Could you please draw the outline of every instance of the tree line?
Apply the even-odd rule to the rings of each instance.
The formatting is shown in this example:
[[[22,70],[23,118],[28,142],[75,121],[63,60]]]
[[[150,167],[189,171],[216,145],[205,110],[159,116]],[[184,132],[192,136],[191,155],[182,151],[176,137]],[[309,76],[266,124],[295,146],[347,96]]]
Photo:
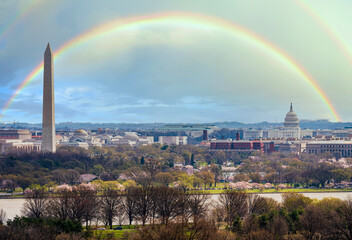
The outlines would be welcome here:
[[[210,201],[210,195],[199,193],[186,193],[164,186],[143,185],[138,187],[131,187],[122,192],[112,189],[106,189],[101,195],[87,186],[74,187],[70,190],[62,190],[49,195],[40,189],[36,189],[26,200],[22,209],[23,217],[8,221],[6,226],[0,227],[0,236],[7,236],[1,239],[41,239],[36,235],[32,237],[30,235],[36,227],[40,233],[53,227],[55,231],[50,235],[54,239],[61,234],[69,234],[80,239],[95,239],[88,231],[83,231],[82,224],[86,226],[88,230],[98,222],[111,228],[115,225],[134,225],[138,227],[128,235],[125,239],[186,239],[192,240],[203,239],[259,239],[352,239],[352,199],[343,200],[331,198],[326,198],[322,200],[313,200],[298,193],[282,193],[282,202],[280,203],[272,199],[236,190],[228,190],[220,195],[216,201]]]

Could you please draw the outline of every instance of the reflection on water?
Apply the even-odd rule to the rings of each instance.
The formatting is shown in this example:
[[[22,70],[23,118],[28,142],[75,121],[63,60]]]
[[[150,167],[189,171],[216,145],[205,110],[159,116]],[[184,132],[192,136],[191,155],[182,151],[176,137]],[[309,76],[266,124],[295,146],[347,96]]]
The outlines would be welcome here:
[[[25,199],[0,199],[0,208],[4,209],[5,210],[7,214],[7,218],[11,219],[17,215],[21,215],[21,210],[22,206],[25,201]],[[303,193],[303,195],[310,198],[314,198],[320,200],[327,197],[331,197],[338,198],[344,200],[348,198],[352,198],[352,192],[330,192],[328,193]],[[271,198],[281,203],[282,199],[282,198],[280,193],[269,193],[267,194],[257,194],[264,197],[266,197]],[[219,196],[219,195],[212,195],[210,200],[217,201]]]

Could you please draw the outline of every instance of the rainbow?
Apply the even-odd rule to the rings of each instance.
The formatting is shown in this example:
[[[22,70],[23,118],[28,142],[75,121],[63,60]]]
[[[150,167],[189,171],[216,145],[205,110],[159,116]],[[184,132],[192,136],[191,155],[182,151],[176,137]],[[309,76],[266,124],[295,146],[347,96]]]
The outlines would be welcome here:
[[[132,17],[113,20],[93,28],[70,40],[63,45],[56,51],[54,53],[54,59],[58,58],[64,53],[69,51],[82,44],[118,31],[129,29],[133,27],[141,27],[152,24],[169,23],[180,23],[193,26],[200,27],[214,28],[226,31],[245,40],[270,54],[301,76],[315,91],[323,101],[336,121],[340,121],[340,118],[330,100],[312,76],[297,62],[285,52],[266,40],[250,31],[229,21],[208,16],[191,13],[179,12],[173,12],[161,14],[151,15],[140,17]],[[7,102],[4,107],[0,116],[0,120],[3,117],[4,113],[9,107],[13,101],[20,92],[26,86],[35,78],[40,74],[43,68],[43,63],[40,63],[24,80]]]
[[[4,28],[0,29],[0,41],[16,26],[18,22],[19,22],[32,11],[35,7],[41,0],[28,0],[26,4],[11,18],[3,27]]]
[[[330,25],[327,21],[325,21],[323,17],[304,1],[300,0],[296,0],[295,2],[309,15],[312,17],[329,36],[341,51],[342,53],[347,59],[352,66],[352,52],[348,45],[344,40]]]

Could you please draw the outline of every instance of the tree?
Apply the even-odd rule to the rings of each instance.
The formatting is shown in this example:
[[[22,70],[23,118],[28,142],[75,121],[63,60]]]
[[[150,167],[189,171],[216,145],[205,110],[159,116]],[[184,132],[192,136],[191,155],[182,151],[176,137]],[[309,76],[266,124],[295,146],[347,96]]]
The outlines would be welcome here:
[[[155,178],[156,182],[168,187],[169,185],[173,180],[174,179],[171,173],[167,172],[160,172],[155,175]]]
[[[272,173],[268,173],[264,178],[266,181],[271,183],[276,184],[279,182],[279,177],[277,173],[275,172],[270,172]]]
[[[161,162],[159,160],[152,158],[147,158],[144,165],[144,169],[148,172],[150,177],[153,182],[155,179],[156,174],[160,172],[161,170]]]
[[[178,180],[175,186],[177,188],[183,190],[184,193],[190,188],[192,187],[193,181],[192,177],[187,174],[187,173],[182,172],[178,174],[177,177]]]
[[[56,182],[58,183],[56,184],[60,184],[59,185],[64,183],[68,180],[66,180],[66,176],[64,170],[55,170],[53,171],[52,172],[52,180]]]
[[[303,228],[303,234],[306,239],[312,239],[310,240],[318,239],[318,236],[321,236],[323,231],[328,227],[326,224],[327,222],[323,213],[320,208],[316,205],[310,204],[305,210],[300,220],[302,228]]]
[[[94,165],[93,170],[94,174],[98,176],[99,176],[105,171],[104,167],[100,164],[96,164],[98,165]]]
[[[67,188],[69,189],[63,189],[59,191],[53,196],[49,199],[46,210],[49,216],[55,219],[59,219],[65,221],[69,219],[71,212],[71,193],[72,189]]]
[[[121,196],[119,194],[117,190],[109,189],[107,189],[103,194],[101,198],[101,216],[103,220],[107,222],[110,227],[110,229],[112,229],[112,225],[114,220],[117,216],[119,213],[119,209],[121,200]]]
[[[129,177],[138,184],[141,185],[146,186],[151,184],[152,182],[152,180],[150,175],[148,172],[144,171],[139,167],[132,167],[127,170],[126,175]]]
[[[156,205],[156,212],[161,219],[161,223],[167,225],[168,225],[170,217],[172,219],[181,214],[181,208],[183,199],[182,194],[182,193],[175,189],[164,186],[162,186],[154,189],[154,195],[153,195],[157,204]]]
[[[257,172],[253,173],[251,173],[250,172],[249,177],[252,181],[252,182],[256,183],[260,183],[261,181],[261,175]]]
[[[333,168],[334,167],[329,164],[325,163],[320,163],[316,169],[315,168],[314,174],[314,178],[320,183],[322,187],[325,187],[326,180],[327,181],[331,179],[331,172],[330,172]]]
[[[205,157],[205,162],[206,160],[207,164],[211,164],[211,163],[213,159],[212,155],[210,154],[205,154],[204,159]]]
[[[147,220],[150,215],[151,209],[153,204],[153,200],[152,196],[154,188],[150,186],[144,186],[135,189],[134,194],[135,199],[136,203],[135,211],[136,215],[142,223],[143,227],[145,225]]]
[[[194,154],[192,152],[191,156],[190,165],[194,166],[196,162],[195,162],[194,158]]]
[[[11,192],[12,190],[12,194],[15,190],[17,185],[16,179],[17,181],[17,177],[13,175],[8,175],[7,174],[6,179],[3,180],[1,184],[1,188],[10,190]]]
[[[220,150],[220,151],[216,153],[214,158],[215,158],[216,163],[220,165],[224,165],[223,164],[226,160],[226,155],[224,151]]]
[[[32,218],[39,218],[39,219],[44,217],[47,215],[46,211],[48,200],[46,195],[43,189],[33,189],[32,192],[26,200],[21,211],[24,216]]]
[[[191,152],[190,152],[186,150],[187,151],[183,151],[182,154],[185,164],[186,165],[190,165],[191,163]]]
[[[219,198],[219,202],[220,206],[224,209],[225,215],[225,219],[229,228],[233,230],[233,225],[236,219],[244,217],[248,211],[248,197],[246,193],[244,192],[233,190],[228,190],[224,193],[220,194]]]
[[[313,200],[309,198],[300,193],[291,192],[287,192],[282,194],[282,205],[290,212],[301,209],[302,210],[309,205],[312,201]]]
[[[214,174],[208,171],[201,171],[201,172],[196,174],[201,180],[202,178],[203,184],[204,182],[204,186],[206,189],[206,185],[210,185],[209,186],[214,183]]]
[[[66,174],[66,178],[68,182],[68,184],[72,185],[77,184],[78,180],[79,180],[80,176],[79,172],[73,169],[68,169],[70,170],[67,170]]]
[[[290,184],[291,186],[296,183],[300,182],[300,171],[298,169],[292,168],[290,168],[285,171],[284,172],[282,176],[283,181]]]
[[[349,173],[343,169],[336,169],[329,171],[331,172],[331,176],[333,180],[334,179],[336,183],[340,183],[342,181],[346,181],[346,180],[348,181],[349,180],[351,176],[350,173]]]
[[[199,219],[201,219],[206,216],[207,210],[208,212],[208,207],[209,195],[207,195],[201,192],[197,192],[195,193],[190,193],[188,199],[187,198],[187,202],[189,209],[190,215],[191,215],[193,219],[193,223],[196,224],[198,223]]]
[[[132,225],[132,223],[136,215],[137,198],[135,197],[138,192],[138,189],[135,187],[130,187],[126,189],[126,194],[125,198],[123,202],[123,209],[128,218],[129,222],[129,225]]]
[[[352,239],[352,217],[351,219],[352,213],[352,199],[348,199],[344,201],[343,201],[342,205],[340,205],[330,217],[333,221],[330,221],[330,226],[332,226],[331,232],[335,235],[335,237],[339,236],[341,240],[342,239]]]
[[[32,183],[33,185],[33,181],[29,178],[24,177],[20,176],[22,177],[17,177],[17,182],[18,186],[22,188],[22,189],[24,193],[24,190],[28,188]]]
[[[5,211],[2,209],[0,209],[0,225],[3,225],[5,223],[7,215]]]
[[[258,195],[252,194],[250,194],[248,198],[248,210],[249,214],[253,214],[260,215],[269,213],[270,211],[278,205],[274,200],[265,198]]]
[[[86,227],[88,227],[89,222],[94,219],[98,217],[98,214],[100,206],[100,199],[98,199],[96,194],[96,190],[90,186],[85,184],[82,184],[75,188],[72,195],[71,206],[71,213],[72,211],[70,218],[73,220],[77,220],[83,222],[83,220],[86,224]]]
[[[220,179],[221,173],[221,168],[220,166],[215,164],[211,164],[210,169],[211,173],[212,172],[214,176],[215,188],[217,183]]]

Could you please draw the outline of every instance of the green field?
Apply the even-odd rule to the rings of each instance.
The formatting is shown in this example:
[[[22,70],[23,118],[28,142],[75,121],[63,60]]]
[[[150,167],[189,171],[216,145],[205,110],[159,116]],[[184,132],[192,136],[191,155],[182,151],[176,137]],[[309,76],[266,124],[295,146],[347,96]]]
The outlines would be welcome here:
[[[107,226],[106,230],[93,230],[93,236],[98,238],[99,239],[108,239],[112,237],[119,239],[128,239],[126,238],[128,234],[136,231],[134,226],[126,225],[124,225],[122,226],[123,230],[117,230],[109,229],[109,226]],[[117,227],[119,225],[113,225],[113,228]],[[102,227],[104,226],[99,226]]]

